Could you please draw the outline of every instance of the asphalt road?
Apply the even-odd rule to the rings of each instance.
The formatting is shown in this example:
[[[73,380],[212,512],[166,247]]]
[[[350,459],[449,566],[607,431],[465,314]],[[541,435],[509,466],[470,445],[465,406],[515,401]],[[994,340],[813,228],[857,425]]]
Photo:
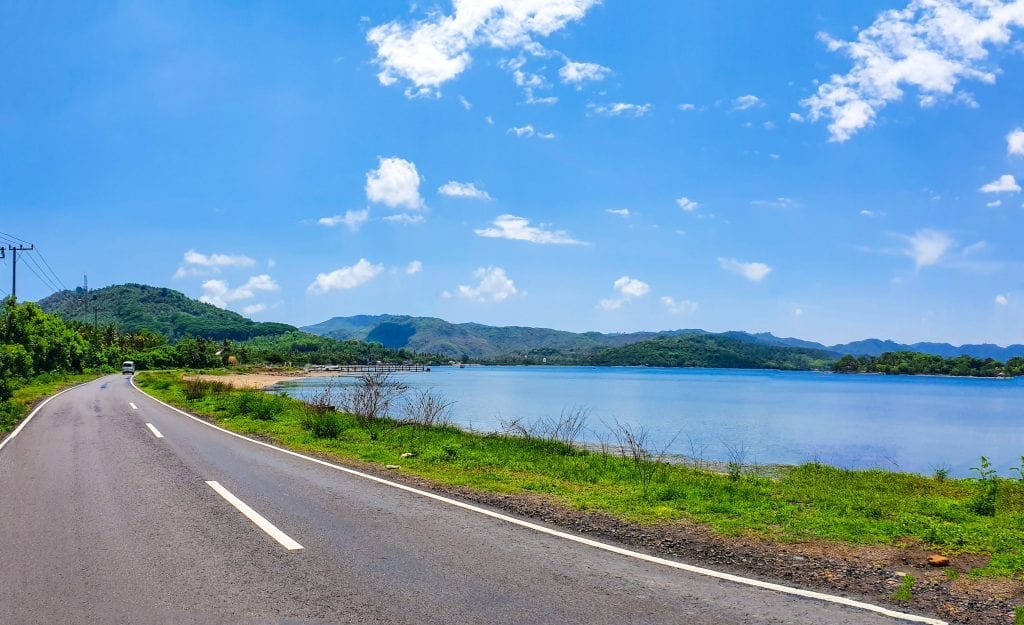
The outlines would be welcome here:
[[[0,454],[0,623],[13,625],[189,623],[532,624],[660,624],[821,623],[890,624],[901,621],[866,611],[705,577],[551,536],[352,475],[236,438],[176,413],[133,388],[127,377],[109,376],[62,394],[48,403]],[[303,548],[290,550],[261,529],[208,484],[215,481]]]

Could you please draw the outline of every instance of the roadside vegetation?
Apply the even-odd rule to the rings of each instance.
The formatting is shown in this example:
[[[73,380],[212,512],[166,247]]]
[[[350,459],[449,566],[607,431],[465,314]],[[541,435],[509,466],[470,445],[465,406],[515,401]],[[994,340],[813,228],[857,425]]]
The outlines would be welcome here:
[[[968,575],[1021,578],[1024,573],[1024,460],[1020,467],[998,469],[980,461],[973,478],[952,480],[940,470],[932,477],[878,470],[850,471],[814,463],[778,468],[770,476],[734,461],[719,473],[706,463],[668,464],[663,454],[649,446],[649,432],[627,423],[611,423],[605,444],[593,449],[582,449],[578,441],[588,426],[586,410],[573,410],[540,422],[507,421],[504,434],[483,434],[463,431],[448,424],[446,399],[429,392],[410,392],[399,379],[383,374],[364,375],[358,384],[324,388],[307,403],[281,395],[238,389],[217,381],[184,378],[181,372],[144,372],[137,377],[141,387],[163,400],[204,416],[233,431],[267,438],[282,446],[342,461],[399,467],[401,471],[445,485],[499,493],[538,495],[579,510],[602,512],[645,524],[683,520],[706,524],[723,535],[743,535],[782,541],[830,540],[853,543],[922,546],[951,556],[967,553],[991,555],[991,560]]]
[[[94,371],[102,368],[97,355],[83,336],[56,316],[44,314],[35,304],[16,304],[12,298],[7,298],[0,306],[0,437],[10,431],[36,401],[65,386],[95,377]]]

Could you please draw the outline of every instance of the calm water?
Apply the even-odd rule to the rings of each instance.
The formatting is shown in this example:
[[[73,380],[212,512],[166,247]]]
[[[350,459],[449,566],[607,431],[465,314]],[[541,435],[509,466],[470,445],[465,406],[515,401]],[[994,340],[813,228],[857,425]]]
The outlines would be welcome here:
[[[401,378],[413,387],[434,389],[455,402],[452,410],[455,423],[483,431],[500,431],[502,419],[556,417],[564,410],[582,406],[591,410],[585,440],[598,443],[614,420],[642,424],[652,431],[660,448],[674,438],[669,452],[718,460],[730,460],[730,449],[745,449],[745,462],[796,463],[814,460],[851,468],[878,467],[929,474],[937,467],[947,467],[956,475],[966,475],[982,454],[988,456],[1005,476],[1024,454],[1024,379],[1003,380],[906,376],[848,376],[803,372],[703,369],[552,367],[437,367],[429,373],[405,374]],[[301,397],[325,384],[325,379],[313,378],[283,387],[289,394]],[[351,379],[335,378],[335,384],[351,383]]]

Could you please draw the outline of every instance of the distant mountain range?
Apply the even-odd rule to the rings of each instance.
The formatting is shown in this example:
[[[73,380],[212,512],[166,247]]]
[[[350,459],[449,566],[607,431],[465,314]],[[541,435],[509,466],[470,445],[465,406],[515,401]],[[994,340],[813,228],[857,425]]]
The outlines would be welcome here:
[[[844,355],[877,356],[885,352],[914,351],[950,358],[961,355],[1005,361],[1024,354],[1024,345],[1016,344],[1005,347],[989,344],[955,346],[944,343],[902,344],[887,340],[871,339],[829,346],[819,343],[761,333],[734,332],[712,333],[698,329],[683,329],[654,332],[614,333],[576,333],[551,329],[515,326],[499,327],[473,323],[454,324],[438,318],[397,315],[362,315],[335,318],[300,329],[308,333],[340,340],[352,339],[381,343],[384,347],[437,354],[458,360],[464,356],[475,361],[508,361],[591,362],[595,364],[628,360],[633,364],[651,364],[655,361],[688,363],[694,360],[679,350],[695,350],[703,355],[701,362],[748,362],[737,366],[773,366],[769,363],[787,363],[782,368],[813,362],[817,368],[824,359],[836,359]],[[38,302],[43,309],[67,319],[103,325],[112,323],[127,331],[146,329],[166,335],[172,341],[187,335],[241,341],[259,337],[278,337],[298,329],[287,324],[255,322],[236,313],[197,301],[173,289],[136,284],[111,286],[86,293],[82,290],[58,292]],[[805,350],[787,354],[751,349],[736,357],[736,342],[761,346]],[[718,337],[730,341],[672,340],[680,337]],[[612,350],[641,343],[647,343],[634,350]]]
[[[437,318],[394,315],[360,315],[348,317],[337,317],[301,329],[311,333],[338,339],[355,339],[381,342],[385,347],[443,354],[455,358],[465,355],[472,359],[494,359],[514,354],[532,355],[581,354],[602,348],[619,347],[653,339],[691,335],[713,335],[766,346],[789,347],[820,351],[836,357],[848,354],[858,356],[877,356],[885,352],[914,351],[948,358],[963,355],[979,358],[991,358],[1004,362],[1010,358],[1024,355],[1024,345],[1016,344],[1006,347],[990,344],[956,346],[944,343],[925,343],[901,344],[888,340],[870,339],[843,344],[829,345],[792,338],[777,337],[769,333],[750,333],[739,331],[712,333],[698,329],[683,329],[658,332],[614,333],[605,334],[596,332],[576,333],[550,329],[514,326],[500,327],[471,323],[454,324]]]

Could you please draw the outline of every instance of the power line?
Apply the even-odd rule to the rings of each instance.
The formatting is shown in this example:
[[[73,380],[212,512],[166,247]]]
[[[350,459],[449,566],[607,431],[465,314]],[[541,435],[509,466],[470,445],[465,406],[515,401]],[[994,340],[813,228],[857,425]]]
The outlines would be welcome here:
[[[45,272],[36,259],[34,255],[25,254],[25,259],[29,265],[30,270],[45,284],[56,292],[62,290],[56,284],[52,277]]]
[[[0,232],[0,239],[5,239],[7,244],[7,248],[12,250],[17,247],[21,250],[25,245],[30,246],[23,251],[35,251],[43,265],[41,265],[30,256],[26,256],[26,262],[31,262],[35,267],[38,272],[37,277],[56,292],[62,290],[69,290],[58,274],[52,268],[39,248],[25,240],[12,234],[4,232]],[[1,244],[0,248],[4,248]]]
[[[0,232],[0,237],[7,239],[9,243],[15,243],[28,244],[28,242],[13,235],[7,234],[9,233]]]
[[[49,271],[51,276],[56,279],[56,282],[65,290],[70,290],[63,282],[58,275],[50,266],[43,255],[40,249],[37,246],[35,251],[46,267]]]
[[[26,265],[31,272],[46,286],[54,292],[61,290],[60,288],[56,286],[50,278],[43,273],[37,262],[29,255],[25,255]]]

